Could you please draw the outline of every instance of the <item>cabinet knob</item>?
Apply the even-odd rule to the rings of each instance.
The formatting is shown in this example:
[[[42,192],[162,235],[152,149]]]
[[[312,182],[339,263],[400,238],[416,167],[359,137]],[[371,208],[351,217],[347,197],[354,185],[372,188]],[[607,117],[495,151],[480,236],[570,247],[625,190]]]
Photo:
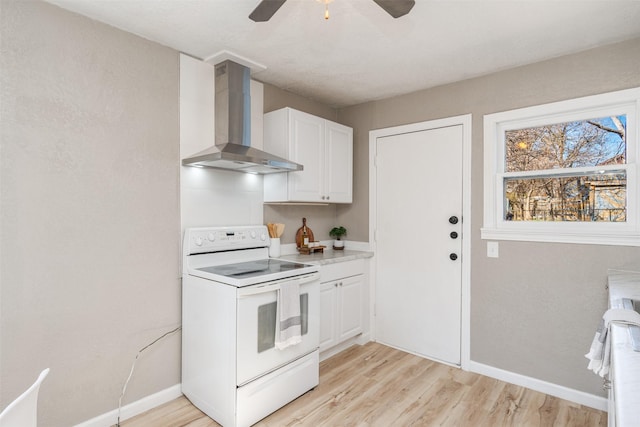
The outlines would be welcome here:
[[[452,252],[449,256],[449,258],[453,261],[457,260],[458,256],[457,254],[453,253]]]
[[[456,239],[458,237],[458,233],[454,231],[450,233],[450,238],[452,239]]]
[[[459,221],[457,216],[452,216],[449,218],[449,222],[452,224],[457,224],[458,222]]]

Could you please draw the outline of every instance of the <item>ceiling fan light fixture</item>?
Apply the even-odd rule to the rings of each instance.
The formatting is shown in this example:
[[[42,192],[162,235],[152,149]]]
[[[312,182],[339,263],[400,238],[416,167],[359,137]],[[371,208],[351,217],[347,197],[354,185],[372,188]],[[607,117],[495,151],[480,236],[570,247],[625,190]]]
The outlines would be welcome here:
[[[328,20],[330,16],[328,7],[329,3],[333,2],[335,0],[316,0],[320,3],[323,3],[325,6],[325,11],[324,16],[325,20]]]
[[[265,22],[269,20],[286,1],[287,0],[261,0],[249,16],[249,18],[255,22]],[[386,12],[394,18],[398,18],[404,16],[412,9],[415,4],[415,0],[372,0]],[[329,20],[329,15],[328,4],[334,0],[315,0],[325,5],[325,20]]]

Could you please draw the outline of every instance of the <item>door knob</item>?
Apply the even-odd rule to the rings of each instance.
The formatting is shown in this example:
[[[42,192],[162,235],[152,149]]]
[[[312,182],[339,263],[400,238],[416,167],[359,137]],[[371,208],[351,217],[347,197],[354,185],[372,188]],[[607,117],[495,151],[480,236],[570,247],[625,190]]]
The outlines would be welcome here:
[[[451,239],[456,239],[458,237],[458,233],[454,231],[453,230],[450,234]]]
[[[449,222],[452,224],[457,224],[458,222],[458,217],[456,216],[452,216],[449,218]]]
[[[449,258],[453,261],[457,260],[458,257],[457,254],[453,253],[452,252],[449,256]]]

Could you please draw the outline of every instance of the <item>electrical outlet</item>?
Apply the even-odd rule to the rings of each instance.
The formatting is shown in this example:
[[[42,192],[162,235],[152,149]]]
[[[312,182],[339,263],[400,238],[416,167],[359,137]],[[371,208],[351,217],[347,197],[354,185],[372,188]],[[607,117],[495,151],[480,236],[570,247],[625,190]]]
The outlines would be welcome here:
[[[487,257],[492,258],[498,258],[499,256],[499,243],[497,242],[487,242]]]

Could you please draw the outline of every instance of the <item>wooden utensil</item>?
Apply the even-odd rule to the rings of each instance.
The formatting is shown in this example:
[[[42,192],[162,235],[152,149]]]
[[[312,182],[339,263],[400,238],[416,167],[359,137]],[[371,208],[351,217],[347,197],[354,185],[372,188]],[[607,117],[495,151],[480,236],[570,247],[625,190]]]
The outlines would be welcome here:
[[[303,237],[305,229],[306,229],[306,233],[308,238],[309,243],[310,242],[314,241],[314,238],[313,233],[310,228],[306,225],[306,218],[302,218],[303,226],[298,229],[296,233],[296,244],[298,248],[302,247],[303,241]]]
[[[276,225],[275,223],[276,229],[276,237],[280,238],[283,234],[285,227],[285,225],[281,223],[277,223]]]

